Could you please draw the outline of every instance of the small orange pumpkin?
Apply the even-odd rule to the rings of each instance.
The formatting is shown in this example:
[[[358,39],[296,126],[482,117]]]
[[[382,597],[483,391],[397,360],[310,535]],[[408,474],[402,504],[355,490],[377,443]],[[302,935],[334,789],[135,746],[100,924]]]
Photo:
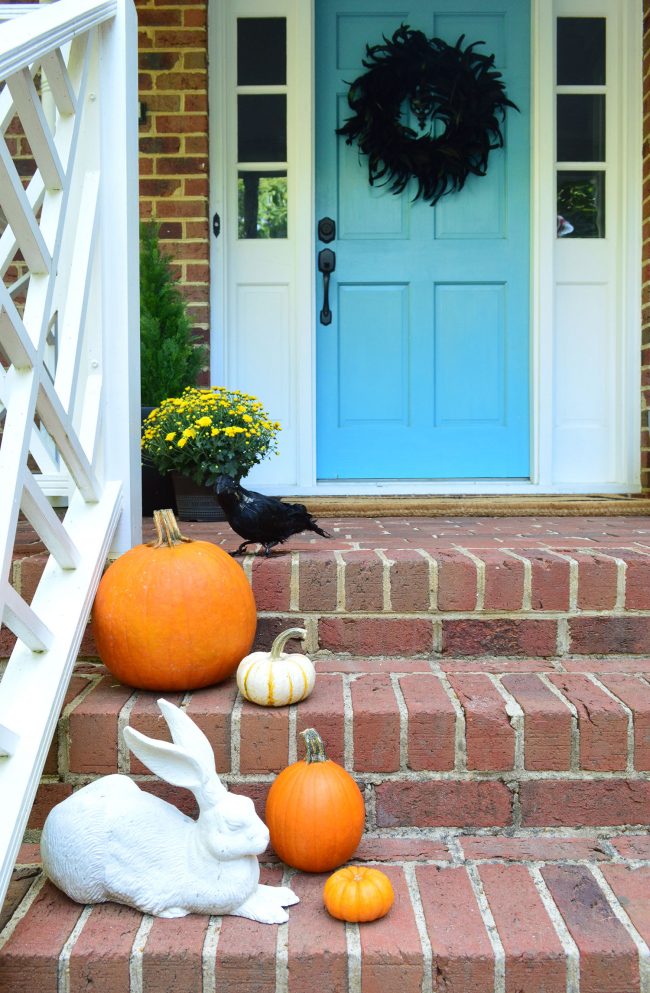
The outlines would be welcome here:
[[[282,860],[290,866],[309,872],[322,872],[337,868],[349,859],[359,844],[363,831],[365,819],[365,806],[360,790],[352,777],[339,764],[327,759],[322,740],[316,731],[310,728],[301,733],[306,745],[306,758],[285,768],[273,782],[266,801],[266,819],[272,845]]]
[[[113,562],[102,577],[93,606],[92,629],[100,658],[115,677],[129,686],[156,691],[182,691],[212,685],[231,675],[251,648],[256,628],[256,607],[250,585],[241,566],[221,548],[211,542],[191,540],[182,536],[171,509],[153,512],[157,536],[155,542],[135,546]]]
[[[353,923],[373,921],[386,915],[394,902],[394,893],[392,885],[386,874],[375,868],[359,866],[349,866],[338,870],[327,880],[323,892],[324,903],[329,913],[337,919]]]

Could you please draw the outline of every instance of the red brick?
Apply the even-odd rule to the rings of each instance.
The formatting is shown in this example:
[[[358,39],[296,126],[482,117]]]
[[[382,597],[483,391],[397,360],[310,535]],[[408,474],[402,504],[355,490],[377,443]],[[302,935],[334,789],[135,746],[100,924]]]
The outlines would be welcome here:
[[[415,618],[406,619],[398,618],[363,618],[335,617],[319,619],[319,647],[325,649],[363,655],[401,656],[410,653],[415,654],[433,651],[433,628],[431,620]]]
[[[571,750],[572,715],[568,705],[564,703],[545,686],[536,674],[509,674],[502,677],[502,683],[520,705],[524,713],[524,736],[525,768],[531,771],[554,770],[568,770],[570,766]]]
[[[69,719],[69,770],[74,773],[105,774],[116,772],[118,768],[117,758],[118,748],[118,719],[120,711],[133,694],[134,689],[119,684],[114,677],[108,675],[103,677],[95,688],[72,710]]]
[[[397,613],[423,612],[429,609],[431,601],[429,569],[429,561],[411,549],[391,549],[387,557],[391,560],[390,571],[390,593],[391,609]]]
[[[634,738],[634,767],[638,770],[650,770],[650,685],[632,675],[622,674],[609,674],[605,673],[599,675],[600,681],[632,710],[633,716]]]
[[[564,827],[638,825],[650,823],[650,782],[620,778],[604,780],[542,780],[521,782],[519,792],[522,814],[522,826],[527,827]]]
[[[625,769],[627,764],[627,717],[622,707],[584,675],[572,674],[551,674],[548,678],[570,701],[576,708],[578,715],[580,767],[593,771],[613,771]]]
[[[283,614],[270,616],[258,616],[257,628],[253,647],[253,651],[269,651],[273,641],[281,632],[293,627],[305,627],[305,618],[301,616]],[[301,639],[292,639],[286,643],[285,651],[301,651]]]
[[[650,610],[650,556],[626,550],[619,556],[625,560],[625,606],[627,610]]]
[[[2,949],[2,968],[0,972],[0,993],[58,993],[58,958],[83,909],[81,905],[74,903],[48,881],[36,899],[29,912],[19,923],[14,932]]]
[[[464,867],[442,868],[431,866],[417,866],[416,875],[433,953],[433,993],[483,993],[494,988],[494,953],[467,871]]]
[[[598,617],[577,617],[569,618],[570,652],[577,654],[592,654],[607,655],[636,654],[647,655],[650,651],[650,617],[636,616],[602,616]]]
[[[27,603],[31,604],[34,594],[42,576],[48,557],[47,553],[42,555],[33,555],[22,559],[18,562],[20,579],[18,592]]]
[[[482,549],[473,553],[485,563],[485,583],[484,610],[514,611],[522,609],[524,586],[524,566],[523,562],[498,550]]]
[[[128,725],[151,738],[172,741],[168,726],[163,717],[157,702],[161,694],[139,691],[137,699],[131,710]],[[150,774],[150,770],[130,751],[130,772],[134,774]],[[176,694],[164,693],[165,699],[179,707],[184,694]]]
[[[252,587],[257,609],[261,611],[286,611],[290,610],[291,586],[291,556],[260,557],[256,556],[252,565]]]
[[[580,993],[600,993],[605,990],[633,993],[639,989],[639,976],[638,955],[636,947],[611,909],[602,891],[586,866],[555,866],[542,867],[542,875],[578,948],[580,956]]]
[[[650,867],[646,866],[638,867],[632,867],[620,865],[608,865],[603,867],[603,874],[634,926],[647,944],[650,940],[650,903],[647,898],[650,890]]]
[[[408,714],[408,766],[415,771],[425,770],[450,771],[455,767],[455,744],[456,712],[450,698],[438,677],[429,672],[402,676],[399,683]]]
[[[353,711],[354,769],[361,772],[394,772],[400,769],[400,716],[396,697],[388,674],[367,674],[353,680],[350,687]]]
[[[511,672],[521,672],[525,673],[538,672],[548,672],[550,667],[548,661],[542,659],[520,658],[516,659],[499,657],[468,658],[455,659],[442,658],[437,661],[442,671],[449,673],[454,672],[482,672],[500,674]]]
[[[344,766],[345,761],[343,683],[341,676],[318,671],[315,686],[311,695],[297,707],[296,734],[310,727],[316,727],[323,741],[328,758]],[[298,757],[303,755],[302,745],[298,745]],[[317,663],[319,670],[321,665]]]
[[[245,773],[256,773],[279,772],[288,764],[289,707],[276,708],[264,707],[244,701],[241,713],[240,736],[240,772]]]
[[[43,770],[43,775],[57,775],[59,771],[58,766],[58,756],[60,736],[65,733],[65,726],[60,720],[56,726],[54,734],[48,753]],[[83,691],[87,689],[89,685],[88,679],[80,675],[73,674],[65,694],[62,711]]]
[[[345,564],[345,607],[347,611],[356,612],[377,612],[383,610],[383,563],[375,551],[352,551],[343,553]]]
[[[129,959],[135,937],[142,920],[142,914],[131,908],[113,903],[96,905],[73,946],[70,958],[70,993],[87,993],[88,989],[114,990],[129,989]]]
[[[276,985],[276,959],[277,927],[263,926],[256,922],[243,918],[225,915],[223,919],[217,946],[216,963],[217,987],[220,993],[240,993],[258,991],[274,990]],[[283,874],[277,869],[261,868],[261,881],[266,884],[279,885]]]
[[[509,825],[511,821],[511,794],[505,784],[497,781],[464,781],[443,780],[419,782],[385,782],[376,786],[377,827],[488,827]]]
[[[373,862],[418,861],[452,861],[454,857],[445,843],[437,841],[431,841],[424,838],[392,838],[385,835],[374,837],[364,834],[358,847],[354,853],[354,862],[369,861]]]
[[[644,834],[639,836],[629,835],[612,838],[610,840],[615,849],[625,858],[631,859],[650,860],[650,835]]]
[[[464,619],[460,620],[443,620],[443,654],[452,656],[471,655],[504,655],[551,656],[556,655],[557,641],[557,623],[553,620],[505,619]]]
[[[578,561],[578,587],[577,604],[580,610],[605,610],[614,608],[617,597],[617,563],[613,558],[606,555],[582,553],[578,551],[571,554]]]
[[[321,987],[326,976],[327,986],[332,990],[347,989],[348,964],[345,924],[331,917],[324,907],[322,893],[327,876],[319,874],[312,875],[302,874],[291,879],[291,887],[300,899],[300,903],[291,907],[289,913],[288,953],[290,962],[288,987],[289,993],[309,993]]]
[[[187,714],[205,734],[214,750],[216,768],[219,773],[231,771],[231,719],[232,711],[237,695],[237,685],[235,679],[230,679],[216,686],[195,691],[185,709]]]
[[[360,936],[362,962],[361,977],[361,993],[385,993],[389,990],[398,990],[402,993],[421,993],[423,974],[422,946],[408,889],[402,870],[395,867],[384,866],[382,870],[390,878],[395,894],[395,901],[387,916],[373,923],[371,927],[360,927]]]
[[[483,886],[505,953],[505,986],[508,991],[542,989],[546,993],[566,993],[566,961],[562,945],[527,868],[519,865],[481,865],[478,870]]]
[[[142,962],[142,984],[144,990],[156,990],[162,993],[185,993],[202,990],[202,950],[209,919],[207,915],[189,915],[183,918],[171,919],[155,918],[146,942]],[[129,988],[127,983],[122,989]]]
[[[465,714],[467,764],[469,769],[487,771],[509,769],[514,766],[514,750],[515,734],[505,710],[505,701],[491,681],[488,675],[479,673],[469,675],[449,674],[448,679],[459,699]]]
[[[533,610],[567,610],[569,606],[569,587],[570,569],[568,561],[549,551],[517,549],[517,554],[529,560],[531,565],[531,605]]]
[[[42,828],[46,818],[52,808],[73,793],[72,785],[68,783],[41,781],[37,789],[35,799],[29,815],[27,828],[31,830],[37,830]]]
[[[650,674],[650,660],[646,658],[623,658],[615,656],[603,658],[563,659],[562,664],[567,671],[576,672],[592,672],[601,678],[601,673],[635,673]]]
[[[599,861],[610,858],[609,854],[601,846],[601,842],[596,838],[534,837],[478,836],[474,837],[460,836],[458,840],[466,858],[471,860],[494,859],[514,861],[572,861],[585,859]]]
[[[442,611],[460,611],[475,610],[477,602],[477,565],[469,556],[464,555],[459,551],[436,551],[431,554],[437,562],[438,589],[437,600],[438,609]]]
[[[317,657],[315,662],[318,672],[329,673],[359,674],[369,672],[406,673],[431,673],[430,663],[425,659],[390,657],[386,658],[376,657],[366,658],[362,657],[332,656],[323,655]]]

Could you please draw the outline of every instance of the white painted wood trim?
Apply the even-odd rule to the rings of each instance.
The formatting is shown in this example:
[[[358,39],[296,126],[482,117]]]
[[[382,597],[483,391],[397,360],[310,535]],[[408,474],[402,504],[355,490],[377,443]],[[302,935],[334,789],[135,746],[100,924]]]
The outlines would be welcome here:
[[[48,6],[39,6],[19,17],[14,17],[3,24],[0,40],[0,78],[4,79],[40,60],[47,53],[68,43],[77,35],[82,34],[114,17],[118,9],[118,0],[98,0],[92,4],[85,0],[59,0]]]
[[[623,250],[619,256],[619,304],[617,313],[621,335],[618,385],[624,441],[620,448],[616,479],[595,479],[566,484],[553,478],[554,389],[553,362],[555,216],[556,212],[554,144],[555,122],[554,66],[555,62],[555,19],[558,0],[531,0],[531,87],[532,109],[531,142],[531,474],[529,479],[389,480],[356,480],[319,482],[316,477],[315,426],[315,343],[316,327],[314,253],[314,73],[313,66],[314,0],[308,0],[301,11],[303,29],[301,57],[291,69],[300,75],[303,97],[302,135],[311,134],[312,143],[300,165],[302,229],[300,296],[296,301],[303,335],[294,340],[300,371],[299,394],[301,429],[297,444],[297,482],[258,485],[265,492],[281,494],[433,494],[492,493],[531,494],[639,492],[640,438],[640,303],[641,93],[641,0],[624,0],[621,35],[628,48],[620,55],[625,123],[625,171],[618,204]],[[212,211],[217,210],[224,222],[225,149],[221,136],[231,128],[227,120],[225,27],[227,0],[209,8],[210,119]],[[212,342],[212,382],[221,382],[227,368],[227,303],[224,290],[229,284],[229,265],[223,236],[211,242],[213,328],[225,329]],[[583,10],[598,16],[602,9],[612,10],[612,0],[576,0]],[[265,15],[274,16],[276,7],[270,3]]]

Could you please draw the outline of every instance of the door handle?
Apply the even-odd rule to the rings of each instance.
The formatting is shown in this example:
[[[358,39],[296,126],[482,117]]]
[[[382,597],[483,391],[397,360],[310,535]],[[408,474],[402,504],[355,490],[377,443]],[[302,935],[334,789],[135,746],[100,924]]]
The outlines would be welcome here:
[[[329,305],[329,285],[331,273],[335,270],[336,264],[336,254],[330,249],[322,249],[318,254],[318,269],[323,275],[323,306],[320,313],[320,324],[327,325],[331,324],[332,314]]]

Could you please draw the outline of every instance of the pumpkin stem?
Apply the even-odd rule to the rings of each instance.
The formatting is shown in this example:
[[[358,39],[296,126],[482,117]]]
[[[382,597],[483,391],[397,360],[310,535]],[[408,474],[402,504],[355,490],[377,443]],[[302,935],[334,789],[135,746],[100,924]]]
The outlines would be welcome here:
[[[301,735],[304,739],[306,748],[306,755],[305,760],[307,763],[316,762],[326,762],[327,758],[321,737],[315,729],[311,728],[301,731]]]
[[[270,657],[272,661],[277,661],[280,657],[286,644],[290,639],[295,637],[306,638],[307,633],[305,629],[301,628],[291,628],[279,634],[273,642],[270,653]]]
[[[156,532],[156,539],[148,543],[150,547],[157,548],[165,546],[172,547],[177,544],[185,542],[191,542],[193,539],[185,537],[181,534],[174,514],[171,509],[165,509],[161,510],[154,510],[153,515]]]

